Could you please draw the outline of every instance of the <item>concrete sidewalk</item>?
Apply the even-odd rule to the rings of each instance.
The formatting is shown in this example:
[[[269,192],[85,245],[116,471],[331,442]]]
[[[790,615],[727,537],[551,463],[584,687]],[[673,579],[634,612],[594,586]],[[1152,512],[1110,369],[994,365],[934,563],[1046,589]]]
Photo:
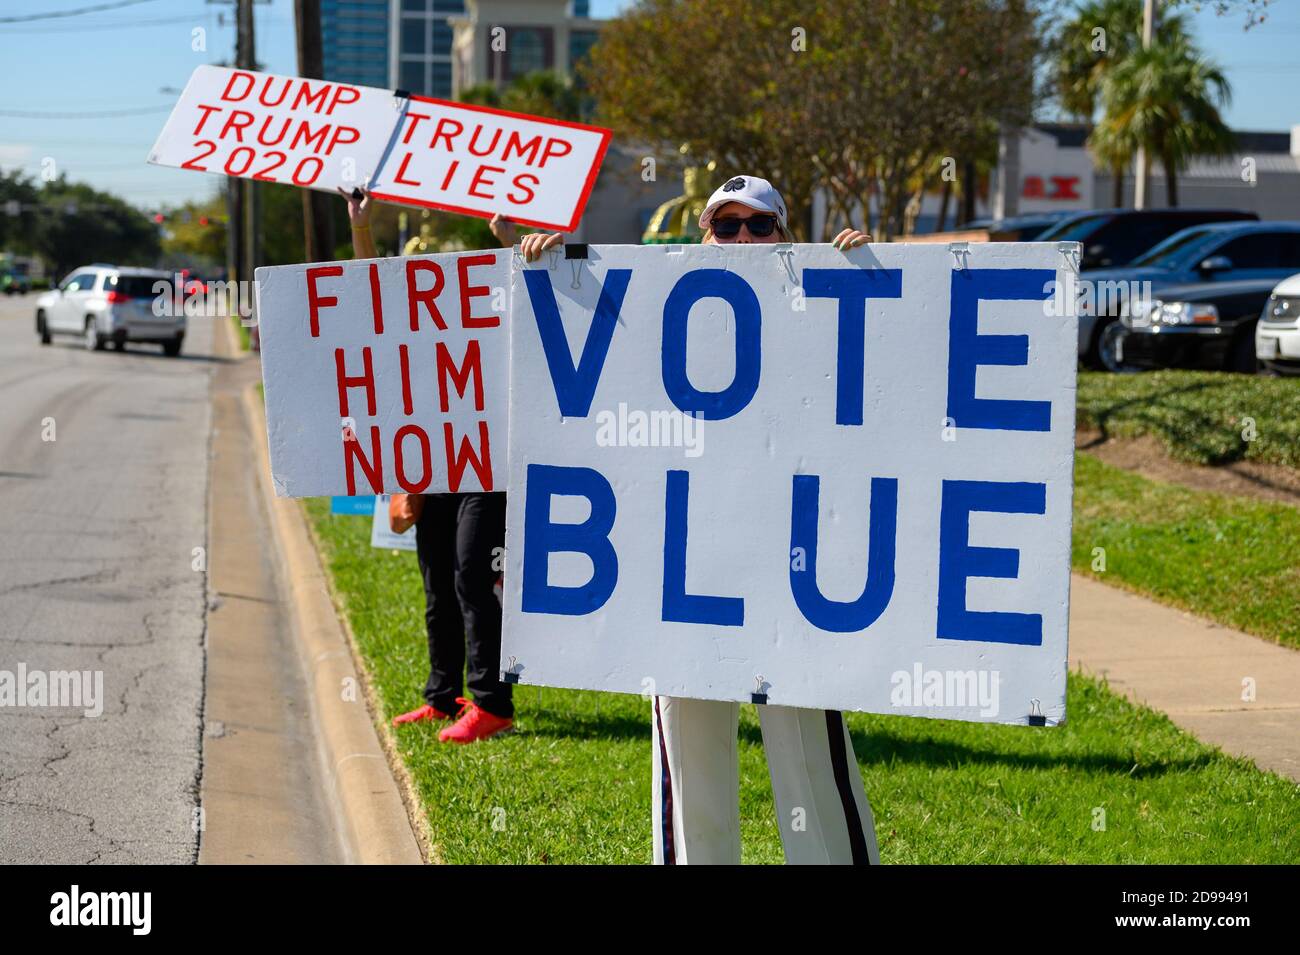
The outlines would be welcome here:
[[[1087,673],[1105,678],[1115,692],[1167,714],[1174,723],[1207,743],[1221,747],[1227,753],[1252,759],[1258,766],[1300,782],[1300,653],[1076,574],[1072,578],[1069,660],[1071,670],[1080,667]],[[1254,680],[1254,701],[1243,701],[1243,680]]]

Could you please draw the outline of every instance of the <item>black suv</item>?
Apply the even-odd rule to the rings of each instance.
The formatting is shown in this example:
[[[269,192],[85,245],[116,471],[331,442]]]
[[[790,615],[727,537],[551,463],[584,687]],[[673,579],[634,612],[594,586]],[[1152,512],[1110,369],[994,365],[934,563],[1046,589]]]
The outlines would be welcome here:
[[[1258,214],[1239,210],[1189,209],[1174,208],[1149,210],[1115,209],[1084,212],[1066,219],[1038,235],[1034,241],[1077,241],[1083,244],[1082,270],[1105,268],[1126,265],[1143,253],[1169,236],[1188,227],[1213,222],[1258,220]]]

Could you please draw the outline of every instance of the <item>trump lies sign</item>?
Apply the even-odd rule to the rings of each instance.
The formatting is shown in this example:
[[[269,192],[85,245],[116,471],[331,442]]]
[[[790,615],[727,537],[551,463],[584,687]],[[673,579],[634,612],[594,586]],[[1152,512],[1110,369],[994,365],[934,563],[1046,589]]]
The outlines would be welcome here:
[[[514,268],[511,287],[510,450],[503,670],[512,682],[1014,723],[1064,720],[1077,321],[1053,303],[1068,262],[1054,245],[980,245],[959,256],[939,245],[877,245],[844,254],[825,246],[590,247],[587,259],[552,258]]]

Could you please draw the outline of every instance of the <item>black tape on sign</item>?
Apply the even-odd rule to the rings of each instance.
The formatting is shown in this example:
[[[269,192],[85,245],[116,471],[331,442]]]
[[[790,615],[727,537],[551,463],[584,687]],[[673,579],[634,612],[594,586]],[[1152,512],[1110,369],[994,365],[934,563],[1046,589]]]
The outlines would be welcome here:
[[[393,89],[393,95],[398,98],[408,99],[412,96],[409,92],[403,89]]]
[[[574,243],[564,245],[566,260],[576,259],[580,259],[584,260],[588,258],[588,244],[584,243]]]

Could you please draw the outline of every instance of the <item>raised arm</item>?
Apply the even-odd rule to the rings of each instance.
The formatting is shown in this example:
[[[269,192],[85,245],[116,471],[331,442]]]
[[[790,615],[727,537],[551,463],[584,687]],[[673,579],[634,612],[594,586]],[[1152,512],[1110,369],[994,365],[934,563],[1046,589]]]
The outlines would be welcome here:
[[[355,258],[374,258],[378,255],[370,229],[370,215],[373,199],[366,189],[359,187],[357,191],[361,193],[361,198],[357,198],[340,186],[338,192],[346,199],[351,230],[351,235]]]

